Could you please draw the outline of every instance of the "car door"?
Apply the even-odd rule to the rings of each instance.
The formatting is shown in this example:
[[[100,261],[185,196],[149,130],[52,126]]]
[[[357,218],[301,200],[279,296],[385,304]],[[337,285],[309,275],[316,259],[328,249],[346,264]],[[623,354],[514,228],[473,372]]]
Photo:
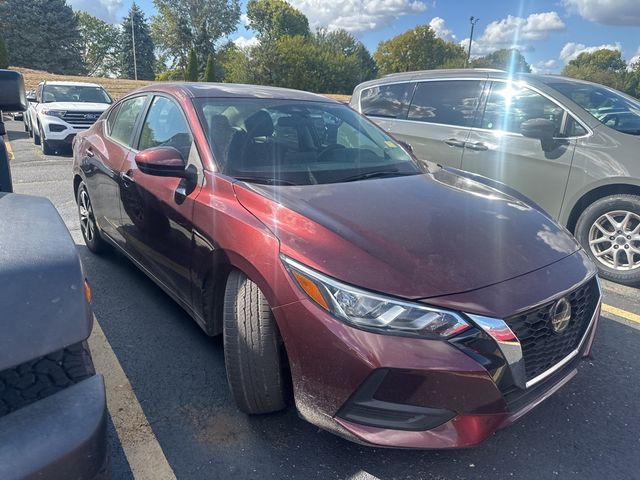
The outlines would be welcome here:
[[[120,222],[120,208],[119,204],[120,174],[122,166],[131,146],[133,127],[142,111],[147,99],[146,94],[127,99],[117,105],[110,111],[106,121],[102,123],[101,128],[84,137],[83,154],[85,160],[82,167],[91,198],[95,217],[102,231],[118,244],[123,245],[123,238],[121,233],[118,229]]]
[[[481,79],[454,79],[450,80],[433,80],[417,82],[408,111],[406,119],[395,119],[388,131],[395,137],[411,145],[414,153],[419,159],[439,164],[460,168],[462,160],[463,149],[471,128],[485,81]]]
[[[203,177],[201,161],[185,116],[179,104],[173,98],[158,94],[152,98],[138,131],[135,146],[126,157],[122,168],[121,209],[121,225],[127,252],[167,290],[184,303],[191,304],[191,295],[192,218],[195,199],[200,191],[200,183]],[[185,163],[185,168],[196,171],[198,180],[194,181],[179,178],[149,175],[140,171],[135,162],[136,152],[159,146],[170,146],[176,148]]]
[[[476,125],[471,131],[465,145],[462,163],[462,169],[495,179],[506,184],[530,198],[555,218],[559,215],[564,197],[575,148],[575,140],[563,137],[571,117],[562,106],[547,96],[531,87],[518,82],[494,81],[486,98],[485,105]],[[543,149],[543,143],[538,139],[525,137],[521,133],[521,126],[524,121],[541,118],[551,120],[556,126],[555,140],[552,148]]]

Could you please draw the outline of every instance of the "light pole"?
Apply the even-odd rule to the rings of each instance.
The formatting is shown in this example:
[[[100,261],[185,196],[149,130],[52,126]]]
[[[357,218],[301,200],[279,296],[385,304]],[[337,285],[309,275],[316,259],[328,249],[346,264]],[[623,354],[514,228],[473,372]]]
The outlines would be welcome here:
[[[132,37],[133,51],[134,73],[134,79],[138,81],[137,72],[137,66],[136,49],[135,34],[134,23],[135,5],[135,1],[132,6],[131,13],[131,27]]]
[[[467,58],[465,63],[465,67],[468,68],[470,64],[470,60],[471,50],[473,38],[474,28],[479,19],[473,16],[470,17],[471,28],[470,37],[469,41]]]

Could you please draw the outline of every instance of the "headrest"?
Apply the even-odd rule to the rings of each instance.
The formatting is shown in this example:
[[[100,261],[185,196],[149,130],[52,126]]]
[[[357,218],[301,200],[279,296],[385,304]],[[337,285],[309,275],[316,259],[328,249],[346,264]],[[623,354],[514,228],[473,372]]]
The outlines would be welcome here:
[[[265,110],[260,110],[246,119],[245,124],[247,132],[250,138],[263,137],[267,137],[272,135],[274,131],[274,125],[271,117]]]
[[[215,114],[208,116],[208,122],[210,130],[214,131],[219,130],[228,130],[232,129],[232,128],[228,119],[226,116],[219,114]]]

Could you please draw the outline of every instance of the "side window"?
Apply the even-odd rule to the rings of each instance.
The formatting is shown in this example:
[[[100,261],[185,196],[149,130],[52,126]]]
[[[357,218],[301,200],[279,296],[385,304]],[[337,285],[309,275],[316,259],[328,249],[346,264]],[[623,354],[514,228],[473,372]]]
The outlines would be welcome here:
[[[114,139],[128,146],[131,146],[132,134],[136,123],[146,101],[146,96],[141,96],[124,101],[120,106],[110,131],[110,136]]]
[[[527,120],[541,118],[551,120],[556,126],[556,135],[559,135],[565,110],[547,98],[528,88],[509,83],[501,83],[495,82],[487,100],[485,111],[481,123],[481,128],[517,133],[521,133],[521,124]]]
[[[466,127],[471,127],[482,90],[483,81],[477,80],[453,80],[449,81],[435,81],[418,83],[407,117],[410,120]]]
[[[585,135],[588,133],[584,127],[570,115],[568,115],[568,120],[565,128],[565,132],[564,137],[576,137]]]
[[[368,116],[387,118],[405,118],[414,85],[413,83],[398,83],[400,84],[382,85],[369,88],[362,91],[360,95],[360,102],[362,113]]]
[[[154,147],[163,146],[173,147],[180,151],[184,160],[188,161],[193,142],[193,139],[183,114],[179,106],[173,101],[165,97],[160,96],[156,96],[153,101],[148,111],[147,116],[143,124],[142,131],[138,147],[141,150]]]
[[[120,109],[120,105],[116,105],[110,112],[106,122],[107,126],[107,133],[110,135],[113,129],[113,126],[119,110]]]

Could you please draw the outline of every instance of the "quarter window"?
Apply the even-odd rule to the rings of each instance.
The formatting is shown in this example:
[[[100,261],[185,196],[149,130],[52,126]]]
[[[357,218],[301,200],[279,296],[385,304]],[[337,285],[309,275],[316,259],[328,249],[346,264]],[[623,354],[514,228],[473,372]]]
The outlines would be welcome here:
[[[418,83],[408,114],[409,120],[458,126],[472,127],[474,116],[482,90],[483,81],[459,80],[451,81],[435,81]]]
[[[507,132],[520,133],[522,123],[528,120],[541,118],[551,120],[556,126],[556,136],[560,136],[564,109],[540,94],[526,87],[521,87],[511,83],[495,83],[488,98],[481,124],[481,128],[492,130],[498,130]]]
[[[360,102],[362,113],[368,116],[387,118],[405,118],[413,89],[414,83],[400,83],[398,84],[382,85],[369,88],[362,91]]]
[[[142,150],[149,148],[161,146],[166,146],[175,148],[181,153],[184,160],[188,160],[193,143],[193,139],[183,114],[179,106],[173,101],[165,97],[160,96],[156,96],[151,105],[148,112],[143,126],[138,148]]]
[[[133,131],[138,118],[141,113],[147,98],[144,95],[123,101],[119,108],[114,122],[110,132],[111,137],[125,145],[132,146],[131,144]]]

